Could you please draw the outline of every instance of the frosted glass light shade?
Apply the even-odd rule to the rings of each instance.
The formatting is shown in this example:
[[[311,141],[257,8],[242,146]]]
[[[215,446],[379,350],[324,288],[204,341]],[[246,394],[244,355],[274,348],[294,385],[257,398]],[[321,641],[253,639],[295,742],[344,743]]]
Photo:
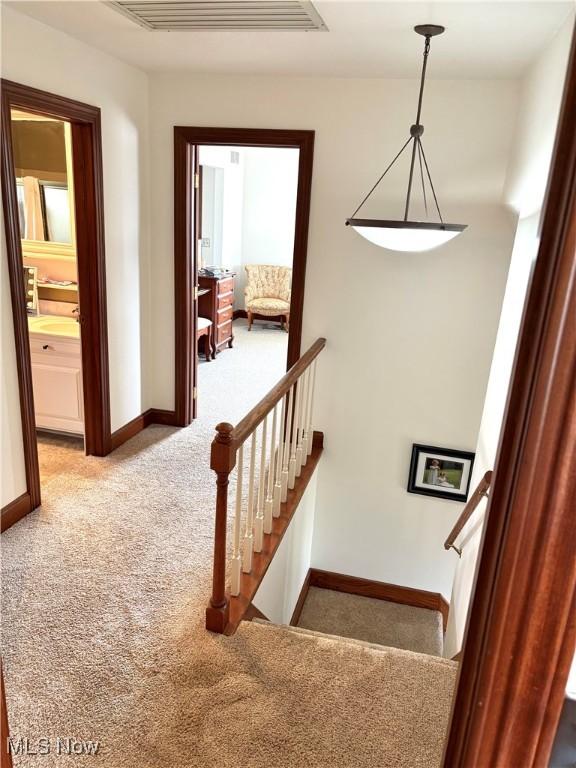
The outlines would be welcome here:
[[[452,239],[465,229],[467,225],[400,221],[391,221],[367,219],[347,219],[346,224],[353,227],[356,232],[368,240],[381,247],[391,250],[409,252],[420,252],[430,250],[440,246]]]

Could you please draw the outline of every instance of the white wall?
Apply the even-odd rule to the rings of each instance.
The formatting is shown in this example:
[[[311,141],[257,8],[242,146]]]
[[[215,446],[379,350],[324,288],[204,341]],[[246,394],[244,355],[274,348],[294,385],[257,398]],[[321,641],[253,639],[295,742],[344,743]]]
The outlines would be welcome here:
[[[237,280],[238,287],[236,301],[238,308],[244,308],[245,264],[269,264],[292,267],[293,261],[294,237],[298,175],[299,150],[292,148],[268,148],[254,147],[243,149],[244,169],[244,191],[242,263]]]
[[[322,334],[329,342],[319,368],[319,394],[316,424],[326,432],[326,450],[319,470],[317,519],[312,565],[450,594],[454,560],[441,546],[462,505],[405,493],[412,441],[474,449],[513,238],[514,220],[500,205],[517,104],[517,84],[506,81],[430,81],[424,105],[425,145],[446,220],[469,222],[469,229],[438,252],[403,256],[378,249],[344,226],[344,221],[403,142],[413,118],[417,81],[296,78],[214,77],[172,73],[151,75],[151,147],[154,184],[153,281],[162,312],[154,316],[153,345],[156,368],[153,399],[158,407],[173,407],[172,220],[172,125],[191,125],[315,129],[316,136],[303,337],[304,348]],[[406,164],[391,179],[369,212],[401,213],[406,181]]]
[[[148,149],[148,80],[144,73],[3,5],[2,10],[2,77],[101,107],[102,123],[106,265],[112,430],[119,428],[152,405],[146,388],[145,371],[151,365],[146,343],[150,332],[149,233],[147,187]],[[7,408],[11,411],[20,408],[12,393]],[[10,325],[4,325],[3,334],[11,335]]]
[[[316,501],[317,469],[311,478],[293,519],[263,579],[253,600],[254,605],[271,621],[285,624],[289,623],[310,565]]]
[[[199,157],[200,164],[223,169],[224,174],[222,216],[223,221],[222,244],[222,266],[235,270],[242,260],[243,205],[244,187],[244,161],[242,153],[235,147],[204,146],[200,148]],[[239,151],[239,163],[232,162],[231,151]],[[215,263],[205,260],[205,266]]]
[[[518,138],[506,185],[506,198],[519,215],[519,221],[491,369],[476,451],[477,457],[472,479],[472,487],[476,486],[485,471],[494,467],[516,346],[527,289],[538,249],[540,216],[552,152],[573,23],[572,17],[531,68],[522,85],[520,109],[517,122]],[[464,529],[457,543],[464,548],[459,561],[454,582],[445,645],[445,654],[451,658],[461,647],[476,568],[486,505],[484,501]]]

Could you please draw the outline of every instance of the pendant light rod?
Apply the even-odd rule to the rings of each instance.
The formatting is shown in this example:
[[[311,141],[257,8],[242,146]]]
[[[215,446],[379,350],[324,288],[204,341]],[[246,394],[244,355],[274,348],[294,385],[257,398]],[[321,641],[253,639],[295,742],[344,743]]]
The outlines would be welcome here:
[[[420,122],[428,57],[430,50],[430,41],[433,34],[439,34],[444,31],[444,28],[433,28],[432,25],[423,25],[420,27],[416,27],[415,31],[425,36],[425,41],[420,86],[416,118],[415,124],[411,126],[410,132],[411,136],[414,140],[412,150],[407,193],[404,216],[404,221],[408,221],[409,210],[413,179],[415,160],[419,141],[424,129]]]

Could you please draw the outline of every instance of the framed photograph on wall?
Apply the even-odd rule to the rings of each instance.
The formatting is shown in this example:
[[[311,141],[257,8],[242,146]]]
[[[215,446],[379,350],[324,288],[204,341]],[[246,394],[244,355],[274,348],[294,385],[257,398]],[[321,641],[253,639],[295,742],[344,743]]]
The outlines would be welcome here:
[[[431,496],[463,502],[467,501],[475,453],[418,444],[413,444],[407,492]]]

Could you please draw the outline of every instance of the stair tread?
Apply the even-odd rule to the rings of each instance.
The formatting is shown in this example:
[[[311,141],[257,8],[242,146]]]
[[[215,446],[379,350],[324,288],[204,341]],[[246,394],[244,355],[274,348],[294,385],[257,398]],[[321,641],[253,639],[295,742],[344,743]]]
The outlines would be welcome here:
[[[300,627],[338,636],[353,638],[392,647],[438,656],[443,656],[443,631],[442,616],[439,611],[411,606],[374,598],[341,592],[325,588],[311,587],[308,591],[298,623]]]
[[[373,768],[377,765],[398,768],[434,768],[440,766],[458,665],[450,660],[400,649],[378,646],[263,621],[242,622],[236,634],[226,640],[238,649],[238,655],[249,659],[258,673],[248,710],[270,718],[272,706],[275,726],[269,728],[269,737],[277,740],[280,753],[287,738],[300,744],[303,751],[297,765],[337,765],[343,768]],[[240,730],[247,727],[245,718],[241,718],[235,738],[241,738]]]
[[[302,627],[283,624],[276,624],[267,620],[255,618],[252,622],[265,626],[284,629],[286,631],[306,636],[317,638],[325,638],[344,645],[372,650],[378,653],[388,653],[400,655],[407,659],[411,658],[425,662],[438,663],[448,667],[457,668],[458,662],[436,655],[409,650],[367,641],[323,632]]]

